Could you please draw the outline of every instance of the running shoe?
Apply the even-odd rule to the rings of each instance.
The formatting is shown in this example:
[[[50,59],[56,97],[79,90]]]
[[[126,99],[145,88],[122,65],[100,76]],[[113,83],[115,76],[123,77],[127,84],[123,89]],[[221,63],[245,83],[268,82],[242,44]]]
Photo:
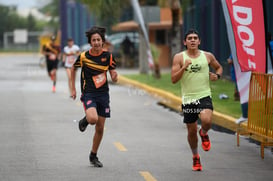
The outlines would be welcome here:
[[[52,86],[52,92],[55,93],[56,91],[56,87],[54,86]]]
[[[193,159],[193,163],[192,170],[195,171],[202,171],[202,166],[200,160],[200,156],[198,155],[199,156],[194,156]]]
[[[235,121],[237,123],[235,124],[240,124],[248,120],[248,118],[241,117]]]
[[[90,160],[90,164],[91,164],[95,167],[103,167],[103,164],[99,161],[97,156],[91,156],[91,155],[90,153],[89,160]]]
[[[208,134],[203,135],[205,134],[203,134],[201,128],[199,131],[200,138],[201,136],[202,143],[202,147],[204,151],[209,151],[211,147],[211,145]]]
[[[83,132],[87,129],[86,128],[88,125],[89,124],[86,119],[86,116],[80,120],[79,123],[79,129],[82,133]]]

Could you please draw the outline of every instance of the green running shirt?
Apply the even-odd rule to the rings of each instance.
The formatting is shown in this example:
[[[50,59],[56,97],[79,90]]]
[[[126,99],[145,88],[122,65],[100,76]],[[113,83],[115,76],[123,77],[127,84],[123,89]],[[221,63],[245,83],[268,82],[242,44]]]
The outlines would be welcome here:
[[[186,59],[188,59],[192,61],[192,62],[184,72],[181,81],[181,87],[182,103],[185,104],[193,103],[200,99],[204,97],[211,96],[211,91],[209,81],[209,69],[208,62],[206,56],[204,52],[200,50],[200,55],[196,58],[190,58],[185,51],[182,52],[184,64]]]

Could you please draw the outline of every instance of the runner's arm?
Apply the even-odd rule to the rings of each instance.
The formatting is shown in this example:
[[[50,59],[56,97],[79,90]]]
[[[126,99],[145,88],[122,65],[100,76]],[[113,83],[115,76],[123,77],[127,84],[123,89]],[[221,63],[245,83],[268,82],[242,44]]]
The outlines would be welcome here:
[[[76,98],[76,86],[75,88],[76,73],[77,67],[80,67],[81,66],[80,61],[80,56],[78,56],[78,57],[74,64],[71,68],[71,81],[72,87],[71,98],[75,100]]]
[[[171,77],[172,83],[176,83],[180,80],[183,75],[184,72],[191,63],[191,61],[189,60],[185,60],[185,64],[183,64],[183,57],[181,53],[177,54],[176,54],[173,59],[173,63],[171,73]]]
[[[118,80],[118,75],[116,71],[117,70],[112,69],[114,70],[109,70],[110,76],[111,76],[111,80],[114,82],[117,82]]]
[[[210,72],[210,80],[213,81],[218,80],[221,76],[222,78],[223,69],[220,63],[216,60],[215,56],[211,53],[207,52],[206,55],[209,61],[209,65],[215,70],[215,73]]]
[[[111,55],[110,60],[109,72],[111,77],[111,78],[113,82],[117,82],[118,80],[118,75],[115,69],[116,69],[116,62],[114,56],[113,58],[111,54],[110,57]]]
[[[77,67],[73,66],[71,68],[71,86],[72,84],[71,98],[75,100],[76,99],[76,95],[75,80],[76,72],[76,68]]]

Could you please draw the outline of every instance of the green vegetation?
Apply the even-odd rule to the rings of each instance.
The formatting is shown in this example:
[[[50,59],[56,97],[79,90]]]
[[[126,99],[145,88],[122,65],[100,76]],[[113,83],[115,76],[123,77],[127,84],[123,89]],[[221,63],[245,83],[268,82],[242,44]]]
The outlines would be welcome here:
[[[234,85],[231,81],[223,79],[211,83],[212,97],[213,101],[214,109],[218,112],[231,116],[235,118],[239,118],[241,115],[241,111],[240,102],[238,101],[234,101],[233,95],[234,91]],[[164,73],[166,74],[162,74],[160,79],[156,79],[151,75],[142,74],[126,75],[124,76],[126,77],[145,84],[157,88],[173,93],[175,95],[180,97],[181,95],[180,87],[180,83],[172,84],[171,80],[171,76],[170,73]],[[227,95],[230,98],[226,99],[221,99],[219,98],[219,94],[223,94],[222,93]]]
[[[26,50],[22,49],[17,49],[13,48],[12,50],[12,48],[6,49],[0,48],[0,53],[11,53],[9,54],[16,53],[38,53],[39,51],[39,47],[35,47],[37,48],[29,49],[24,49]]]

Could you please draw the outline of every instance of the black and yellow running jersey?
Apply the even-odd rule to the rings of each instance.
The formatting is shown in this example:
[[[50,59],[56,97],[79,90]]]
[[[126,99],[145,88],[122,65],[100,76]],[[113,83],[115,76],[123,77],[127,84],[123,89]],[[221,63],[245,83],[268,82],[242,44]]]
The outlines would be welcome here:
[[[81,89],[82,93],[93,93],[108,92],[109,88],[108,86],[107,75],[107,70],[111,70],[116,68],[116,63],[114,58],[110,52],[104,50],[99,54],[95,55],[91,53],[91,48],[90,50],[85,52],[81,53],[74,64],[74,67],[82,67],[81,72]]]
[[[54,56],[53,57],[56,57],[54,58],[55,59],[51,58],[52,56],[47,54],[46,57],[46,59],[50,60],[54,60],[57,59],[58,54],[61,52],[60,46],[57,45],[52,43],[48,43],[44,45],[43,46],[43,51],[47,52],[48,53],[52,53]]]

